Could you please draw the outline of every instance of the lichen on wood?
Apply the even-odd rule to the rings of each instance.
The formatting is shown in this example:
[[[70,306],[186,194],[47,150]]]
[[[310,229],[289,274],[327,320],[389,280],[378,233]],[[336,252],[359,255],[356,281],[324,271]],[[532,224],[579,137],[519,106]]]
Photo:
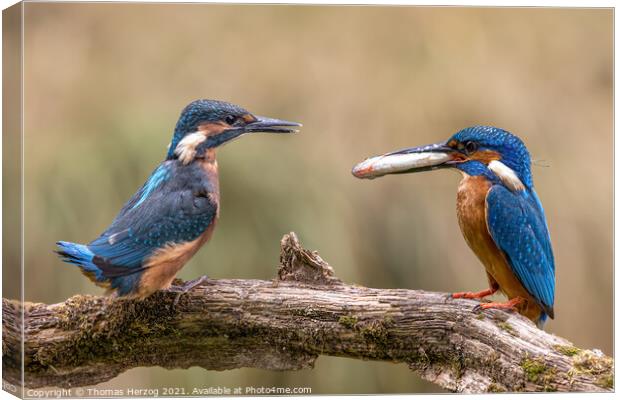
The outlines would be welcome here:
[[[500,310],[474,312],[477,301],[451,298],[445,294],[403,289],[376,289],[345,284],[335,276],[334,269],[315,252],[304,249],[293,232],[282,239],[279,271],[274,281],[213,279],[187,293],[175,304],[177,293],[161,291],[142,301],[78,295],[58,304],[24,303],[22,321],[19,301],[3,299],[3,356],[4,378],[11,384],[20,384],[21,324],[24,328],[24,381],[30,389],[44,386],[73,387],[90,385],[106,381],[131,368],[149,366],[172,368],[201,367],[212,371],[247,367],[283,371],[313,368],[317,356],[332,356],[405,363],[425,379],[455,392],[554,391],[613,391],[613,360],[599,352],[579,349],[566,340],[540,330],[520,315]]]

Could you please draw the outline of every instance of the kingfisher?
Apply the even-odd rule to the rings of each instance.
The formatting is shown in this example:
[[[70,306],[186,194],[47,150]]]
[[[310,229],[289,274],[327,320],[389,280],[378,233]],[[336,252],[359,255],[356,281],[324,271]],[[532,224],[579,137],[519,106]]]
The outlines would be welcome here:
[[[220,210],[220,197],[216,148],[246,134],[256,132],[295,133],[299,123],[254,115],[243,108],[223,101],[201,99],[192,102],[183,109],[177,122],[165,160],[160,163],[143,185],[122,208],[111,224],[98,238],[87,244],[81,244],[62,241],[57,242],[57,253],[63,261],[77,265],[90,280],[114,295],[143,299],[159,290],[170,288],[173,280],[179,271],[212,235]],[[171,288],[183,293],[205,280],[205,275],[180,287]]]
[[[389,174],[400,174],[451,168],[461,172],[462,178],[457,191],[457,215],[460,229],[468,245],[485,267],[490,288],[477,292],[460,292],[451,294],[453,298],[481,299],[500,291],[507,296],[508,301],[481,303],[479,307],[483,309],[493,308],[514,309],[534,322],[541,330],[548,317],[554,318],[555,266],[550,237],[543,208],[533,184],[530,154],[521,139],[505,130],[490,126],[473,126],[461,130],[450,137],[447,141],[419,147],[407,148],[368,159],[356,165],[352,171],[354,177],[370,179]]]

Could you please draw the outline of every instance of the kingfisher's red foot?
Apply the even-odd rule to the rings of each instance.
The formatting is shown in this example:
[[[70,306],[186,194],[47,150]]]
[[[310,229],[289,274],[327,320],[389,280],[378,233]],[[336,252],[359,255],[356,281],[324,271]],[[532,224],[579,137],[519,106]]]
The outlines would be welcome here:
[[[496,302],[484,303],[477,305],[474,309],[474,311],[488,309],[492,308],[499,309],[505,309],[516,311],[516,306],[526,301],[520,297],[516,297],[506,302]]]
[[[489,296],[497,292],[498,288],[491,288],[477,292],[457,292],[452,294],[452,298],[479,299]]]

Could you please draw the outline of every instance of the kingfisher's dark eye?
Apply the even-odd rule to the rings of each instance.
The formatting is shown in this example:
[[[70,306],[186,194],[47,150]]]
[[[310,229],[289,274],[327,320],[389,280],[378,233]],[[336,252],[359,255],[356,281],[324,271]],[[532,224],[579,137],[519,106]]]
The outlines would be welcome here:
[[[478,148],[478,144],[475,142],[471,141],[467,141],[464,145],[467,153],[471,153],[475,152]]]
[[[233,115],[227,115],[224,120],[227,124],[232,125],[237,121],[237,117]]]

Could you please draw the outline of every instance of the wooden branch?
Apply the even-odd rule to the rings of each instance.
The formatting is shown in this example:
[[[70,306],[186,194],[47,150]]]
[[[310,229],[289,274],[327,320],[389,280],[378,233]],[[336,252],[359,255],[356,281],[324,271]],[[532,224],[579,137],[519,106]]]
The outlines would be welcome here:
[[[446,294],[400,289],[375,289],[345,284],[335,277],[332,268],[315,253],[302,248],[293,233],[282,238],[281,264],[277,279],[272,281],[250,280],[212,280],[186,294],[174,306],[175,292],[160,292],[143,301],[89,296],[75,296],[62,303],[50,305],[35,303],[24,303],[25,322],[24,364],[26,387],[33,388],[47,386],[70,387],[90,385],[106,381],[131,368],[142,366],[159,366],[167,368],[187,368],[197,365],[211,371],[250,367],[284,371],[311,368],[319,355],[405,363],[425,379],[456,392],[526,391],[613,391],[613,360],[600,352],[578,349],[566,340],[540,330],[520,315],[497,310],[474,312],[477,301],[452,299]],[[5,380],[17,386],[20,382],[20,313],[19,302],[3,299],[3,363]]]

